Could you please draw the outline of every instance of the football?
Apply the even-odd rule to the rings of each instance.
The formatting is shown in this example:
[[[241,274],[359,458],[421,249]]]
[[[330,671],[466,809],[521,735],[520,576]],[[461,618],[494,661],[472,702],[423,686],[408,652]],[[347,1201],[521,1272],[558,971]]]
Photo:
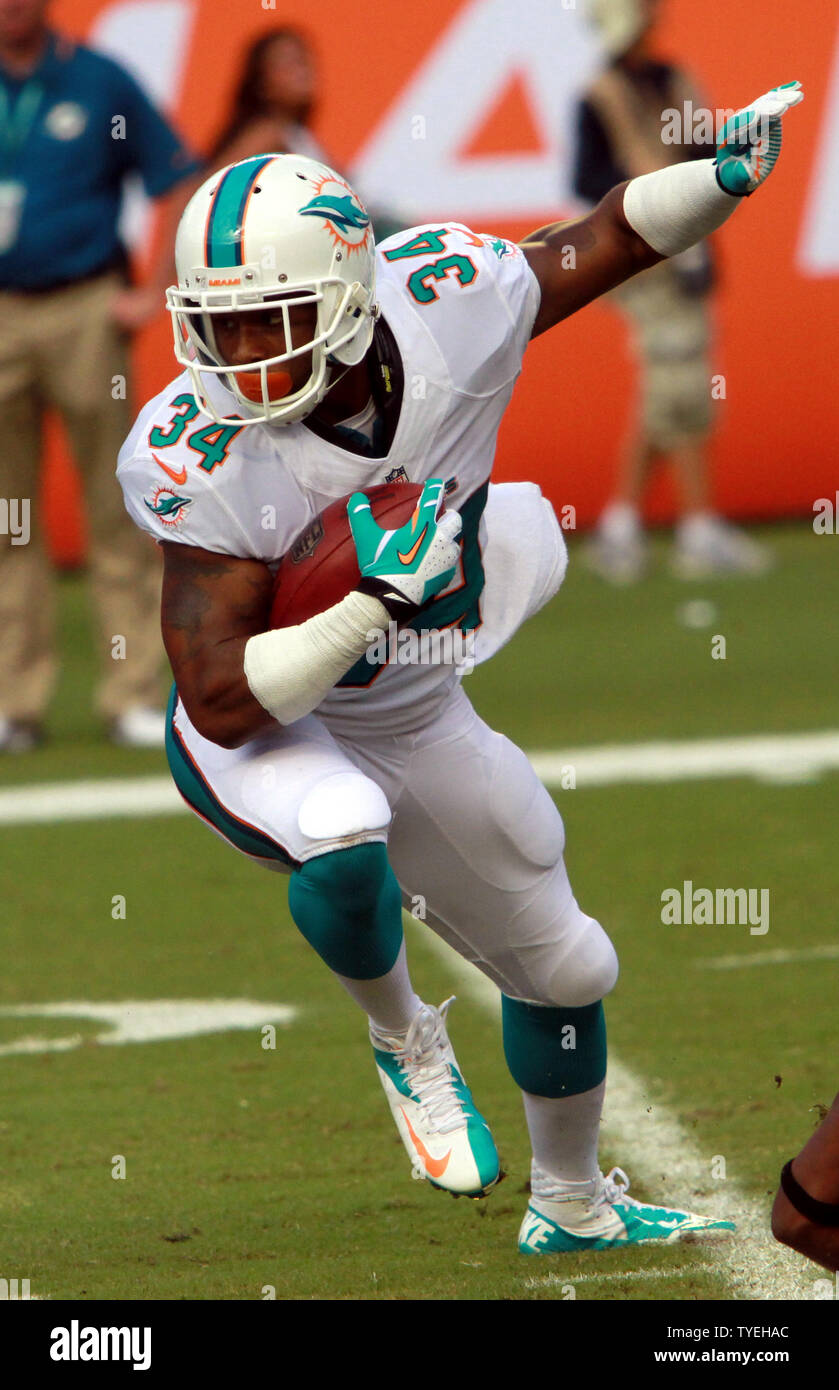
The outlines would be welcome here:
[[[299,624],[337,603],[358,585],[361,577],[347,512],[349,495],[330,505],[306,530],[283,557],[276,574],[271,616],[271,628],[279,628]],[[396,481],[363,490],[370,502],[374,518],[385,529],[394,529],[408,522],[422,491],[422,485]]]

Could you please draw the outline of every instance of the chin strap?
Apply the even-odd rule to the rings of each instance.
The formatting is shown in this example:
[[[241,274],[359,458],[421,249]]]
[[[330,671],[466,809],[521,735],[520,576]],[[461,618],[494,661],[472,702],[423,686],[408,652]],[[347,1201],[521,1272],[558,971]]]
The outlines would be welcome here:
[[[324,397],[338,384],[351,369],[351,367],[338,363],[336,359],[328,355],[326,360],[328,375],[326,388],[324,392]],[[343,370],[338,374],[333,377],[333,373],[336,366],[343,366]]]

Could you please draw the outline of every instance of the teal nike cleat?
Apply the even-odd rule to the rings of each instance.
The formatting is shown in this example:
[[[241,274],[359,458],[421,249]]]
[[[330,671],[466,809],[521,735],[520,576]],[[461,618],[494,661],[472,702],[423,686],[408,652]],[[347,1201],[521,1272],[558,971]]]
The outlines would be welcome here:
[[[614,1168],[605,1178],[601,1173],[592,1182],[592,1195],[532,1196],[519,1233],[518,1250],[524,1254],[536,1254],[611,1249],[643,1242],[671,1243],[727,1233],[735,1230],[734,1223],[640,1202],[627,1195],[629,1180],[621,1168]],[[534,1186],[549,1187],[549,1179],[540,1183],[534,1173]]]
[[[379,1076],[401,1137],[412,1162],[412,1175],[456,1195],[483,1197],[502,1177],[497,1151],[485,1119],[479,1113],[458,1068],[445,1027],[445,1017],[451,998],[438,1009],[423,1004],[404,1037],[390,1037],[371,1028],[370,1035]]]

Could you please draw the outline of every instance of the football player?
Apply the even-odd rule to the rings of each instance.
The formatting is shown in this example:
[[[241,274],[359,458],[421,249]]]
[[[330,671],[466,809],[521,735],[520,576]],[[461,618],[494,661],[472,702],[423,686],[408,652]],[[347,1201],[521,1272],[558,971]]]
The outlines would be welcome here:
[[[289,875],[289,909],[300,931],[366,1015],[378,1073],[415,1174],[457,1194],[483,1196],[500,1178],[498,1151],[456,1063],[445,1013],[418,998],[411,983],[401,921],[402,903],[424,898],[427,923],[501,990],[505,1060],[522,1094],[532,1148],[531,1199],[518,1240],[523,1253],[607,1248],[731,1228],[730,1223],[635,1201],[621,1170],[602,1176],[596,1152],[607,1066],[603,1000],[617,981],[616,954],[602,926],[577,905],[565,870],[561,816],[522,752],[478,717],[462,690],[458,671],[422,633],[494,626],[483,654],[495,648],[556,588],[562,568],[558,530],[537,490],[489,489],[496,437],[527,343],[630,276],[712,233],[769,175],[780,151],[782,116],[803,97],[798,82],[775,89],[727,123],[713,159],[672,166],[620,185],[580,221],[544,227],[517,244],[444,221],[410,229],[375,247],[368,214],[351,187],[326,166],[295,155],[262,155],[221,169],[198,190],[183,215],[176,242],[178,284],[167,293],[181,375],[143,409],[120,455],[118,472],[132,518],[162,543],[165,561],[162,625],[176,683],[169,714],[168,754],[174,778],[187,803],[217,834],[258,863]],[[319,514],[346,495],[361,579],[356,590],[307,622],[269,631],[275,570],[286,551],[317,546]],[[374,521],[364,489],[396,478],[425,485],[412,522],[386,533]],[[411,665],[371,659],[371,637],[392,623],[415,628],[423,659]]]

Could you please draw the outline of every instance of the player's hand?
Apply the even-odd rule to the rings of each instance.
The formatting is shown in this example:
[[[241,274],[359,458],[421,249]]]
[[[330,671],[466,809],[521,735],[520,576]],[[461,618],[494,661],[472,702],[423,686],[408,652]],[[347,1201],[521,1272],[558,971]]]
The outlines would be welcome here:
[[[777,160],[781,148],[783,115],[804,98],[800,82],[794,81],[773,89],[733,116],[724,126],[716,152],[716,177],[721,189],[734,196],[749,196],[767,178]]]
[[[384,531],[374,520],[368,498],[361,492],[353,494],[348,504],[348,515],[362,577],[359,589],[380,599],[392,617],[399,621],[411,619],[427,601],[446,587],[454,575],[460,556],[460,548],[457,539],[462,528],[461,518],[456,511],[448,511],[438,519],[444,496],[444,482],[438,478],[426,481],[411,520],[397,530]]]

